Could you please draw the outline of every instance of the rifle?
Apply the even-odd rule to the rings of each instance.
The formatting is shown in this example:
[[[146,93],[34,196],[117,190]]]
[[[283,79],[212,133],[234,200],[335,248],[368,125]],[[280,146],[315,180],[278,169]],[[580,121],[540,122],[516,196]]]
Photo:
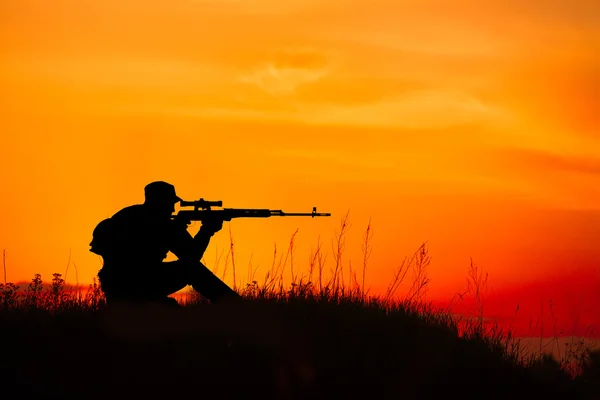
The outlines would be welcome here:
[[[222,207],[222,201],[211,201],[201,199],[190,201],[181,200],[180,207],[193,207],[193,210],[181,210],[170,218],[185,222],[188,224],[192,221],[214,220],[229,221],[234,218],[266,218],[276,216],[308,216],[312,217],[331,216],[331,213],[317,213],[316,207],[313,207],[312,213],[287,213],[281,210],[261,209],[224,208],[217,210],[213,210],[212,207]]]

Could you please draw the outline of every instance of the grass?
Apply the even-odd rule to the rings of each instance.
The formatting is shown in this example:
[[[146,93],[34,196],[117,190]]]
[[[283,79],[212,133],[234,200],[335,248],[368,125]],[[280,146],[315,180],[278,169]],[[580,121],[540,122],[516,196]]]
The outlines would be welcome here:
[[[483,320],[487,275],[472,261],[468,275],[469,288],[455,300],[470,296],[477,305],[477,317],[468,319],[451,314],[449,309],[439,309],[426,302],[430,256],[424,243],[393,272],[393,279],[384,295],[369,295],[365,282],[373,232],[370,223],[364,233],[362,266],[354,269],[343,257],[345,238],[350,225],[346,214],[333,243],[333,265],[327,270],[327,255],[320,242],[310,255],[307,273],[301,274],[294,260],[294,232],[285,255],[274,250],[273,264],[261,284],[255,278],[256,269],[249,263],[247,284],[236,288],[246,300],[241,304],[210,304],[197,295],[177,309],[154,306],[106,306],[96,281],[84,292],[67,290],[61,274],[55,273],[50,284],[45,286],[37,273],[25,290],[9,282],[0,285],[0,312],[2,356],[0,371],[4,393],[16,393],[34,398],[101,398],[109,396],[159,397],[166,396],[279,399],[370,398],[423,399],[453,397],[473,399],[539,398],[600,399],[600,353],[579,346],[558,361],[542,352],[525,354],[516,337]],[[230,270],[236,277],[234,242],[232,236],[221,277]],[[219,257],[212,270],[219,273]],[[292,279],[286,284],[284,277],[287,273]]]

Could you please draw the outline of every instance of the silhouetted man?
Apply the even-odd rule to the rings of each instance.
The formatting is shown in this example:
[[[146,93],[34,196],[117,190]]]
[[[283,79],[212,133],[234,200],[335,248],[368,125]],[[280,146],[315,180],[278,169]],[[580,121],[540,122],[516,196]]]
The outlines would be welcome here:
[[[239,298],[240,296],[217,277],[200,261],[213,235],[222,229],[223,220],[203,221],[201,228],[193,238],[187,230],[187,223],[171,219],[175,203],[182,201],[176,194],[174,186],[158,180],[145,186],[145,202],[127,207],[99,223],[94,231],[90,251],[102,256],[104,264],[99,272],[100,284],[108,303],[116,300],[169,302],[168,296],[190,285],[202,295],[213,302],[226,298]],[[164,262],[169,250],[178,257],[178,261]]]

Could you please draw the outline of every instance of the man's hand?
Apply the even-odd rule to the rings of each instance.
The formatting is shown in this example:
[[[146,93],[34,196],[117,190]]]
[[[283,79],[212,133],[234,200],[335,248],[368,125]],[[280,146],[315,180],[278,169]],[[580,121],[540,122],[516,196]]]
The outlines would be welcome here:
[[[202,221],[201,231],[209,234],[212,235],[217,232],[221,230],[223,226],[223,221],[219,219],[206,219]]]
[[[175,216],[177,217],[173,218],[172,223],[178,229],[182,229],[187,230],[188,226],[190,225],[191,221],[185,219],[179,216]]]

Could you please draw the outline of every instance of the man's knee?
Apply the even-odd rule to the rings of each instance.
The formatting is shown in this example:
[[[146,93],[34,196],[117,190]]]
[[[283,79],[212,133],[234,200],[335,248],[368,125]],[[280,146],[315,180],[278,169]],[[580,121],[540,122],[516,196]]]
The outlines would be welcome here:
[[[221,286],[226,285],[222,279],[221,279],[208,268],[202,264],[197,264],[193,269],[191,273],[191,285],[197,284],[201,282],[205,285],[214,286]]]
[[[176,265],[178,265],[184,268],[197,268],[202,267],[207,268],[201,261],[193,260],[178,260],[173,262]]]
[[[200,278],[209,276],[214,274],[202,262],[198,261],[182,261],[178,262],[178,266],[188,281],[188,284],[191,284],[193,280]]]

